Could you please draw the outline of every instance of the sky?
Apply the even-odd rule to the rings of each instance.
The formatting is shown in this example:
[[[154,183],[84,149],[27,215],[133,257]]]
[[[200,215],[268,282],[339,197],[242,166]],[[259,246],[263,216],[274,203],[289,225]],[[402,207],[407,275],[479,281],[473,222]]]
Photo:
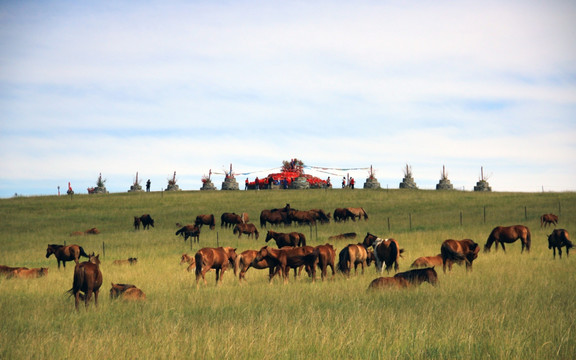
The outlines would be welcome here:
[[[454,188],[471,191],[483,172],[493,191],[576,191],[576,2],[570,1],[322,1],[87,1],[0,1],[0,197],[50,195],[65,191],[69,181],[76,193],[87,193],[101,175],[109,192],[126,192],[138,174],[142,184],[150,178],[153,192],[165,189],[174,172],[181,190],[200,190],[202,177],[210,173],[218,190],[231,163],[239,183],[277,171],[283,161],[298,158],[311,167],[306,172],[326,179],[352,175],[361,188],[371,166],[383,188],[397,189],[408,164],[420,189],[435,189],[444,165]]]

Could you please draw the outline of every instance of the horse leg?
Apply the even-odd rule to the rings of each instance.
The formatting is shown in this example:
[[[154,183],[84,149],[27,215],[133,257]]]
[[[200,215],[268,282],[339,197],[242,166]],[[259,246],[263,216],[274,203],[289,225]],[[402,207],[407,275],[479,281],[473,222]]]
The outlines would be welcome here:
[[[218,268],[215,269],[216,275],[216,282],[217,286],[220,281],[220,271],[222,271]]]
[[[75,297],[75,308],[77,312],[78,310],[80,298],[80,294],[79,291],[78,291],[74,293]]]
[[[503,242],[499,245],[501,245],[503,251],[506,252],[506,249],[504,243]],[[498,243],[497,241],[496,246]]]
[[[556,247],[554,246],[552,247],[553,253],[553,259],[555,259],[556,253]]]
[[[92,293],[93,291],[90,289],[88,289],[85,293],[85,307],[88,308],[89,300],[91,299]]]
[[[98,307],[98,300],[99,290],[95,291],[94,290],[94,295],[95,307]]]
[[[562,254],[561,247],[558,247],[558,252],[560,260],[562,256]]]
[[[446,269],[447,259],[443,259],[443,273],[446,274]]]

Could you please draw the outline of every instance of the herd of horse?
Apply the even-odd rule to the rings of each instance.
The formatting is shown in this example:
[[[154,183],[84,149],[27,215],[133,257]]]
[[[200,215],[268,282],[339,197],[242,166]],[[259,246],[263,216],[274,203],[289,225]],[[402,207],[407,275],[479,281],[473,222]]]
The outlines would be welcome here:
[[[453,264],[464,264],[467,272],[472,270],[472,265],[480,250],[480,245],[470,239],[454,240],[449,238],[441,243],[439,254],[417,258],[411,265],[409,271],[399,272],[399,262],[405,252],[396,239],[380,237],[368,232],[362,242],[348,244],[336,254],[337,250],[331,243],[309,247],[305,234],[295,231],[283,233],[269,229],[266,234],[265,243],[260,249],[250,249],[237,254],[234,247],[203,247],[193,255],[183,254],[180,262],[189,264],[187,271],[195,271],[197,288],[201,281],[207,284],[206,275],[210,270],[215,270],[217,284],[222,282],[222,277],[227,270],[232,268],[240,283],[246,280],[246,273],[251,268],[262,270],[268,269],[269,283],[277,276],[288,282],[290,269],[294,271],[294,279],[304,270],[314,282],[319,268],[322,280],[327,279],[329,267],[333,278],[337,271],[350,278],[352,268],[355,276],[360,265],[362,274],[374,262],[378,274],[394,272],[393,276],[380,276],[370,283],[368,290],[387,288],[405,288],[425,282],[436,285],[439,279],[435,268],[442,266],[443,272],[451,271]],[[80,301],[84,301],[86,307],[93,296],[97,307],[102,278],[99,255],[89,254],[78,244],[66,245],[49,244],[46,250],[46,258],[55,255],[59,270],[61,264],[66,268],[66,262],[74,261],[75,265],[72,288],[67,292],[75,297],[75,308],[78,309]],[[282,208],[261,211],[260,224],[263,228],[268,224],[277,225],[295,223],[306,225],[329,222],[331,216],[320,209],[301,211],[293,209],[287,204]],[[489,252],[494,244],[497,251],[500,245],[505,252],[505,245],[521,240],[521,253],[531,250],[531,234],[529,228],[523,225],[497,226],[490,233],[484,246],[484,251]],[[221,228],[233,227],[233,234],[245,234],[258,240],[259,233],[255,225],[248,222],[248,214],[223,213],[221,217]],[[215,226],[214,215],[197,215],[194,224],[184,226],[178,224],[177,236],[183,236],[185,241],[190,237],[198,243],[201,226],[206,225],[213,230]],[[554,259],[557,250],[561,259],[563,246],[567,256],[573,245],[566,229],[554,229],[548,237],[548,247],[553,250]],[[147,296],[133,284],[111,284],[110,297],[131,300],[143,300]],[[8,278],[29,278],[47,276],[48,268],[32,269],[0,265],[0,273]],[[332,219],[338,221],[369,219],[363,208],[339,208],[334,211]],[[141,224],[144,230],[154,226],[154,221],[149,214],[134,218],[134,228],[139,231]],[[558,224],[558,217],[552,214],[546,214],[541,216],[541,227]],[[356,232],[330,236],[330,240],[351,240],[356,238]],[[129,258],[125,260],[115,260],[112,265],[137,264],[137,258]],[[268,245],[270,240],[274,240],[276,247]],[[80,262],[80,257],[86,257],[88,261]]]

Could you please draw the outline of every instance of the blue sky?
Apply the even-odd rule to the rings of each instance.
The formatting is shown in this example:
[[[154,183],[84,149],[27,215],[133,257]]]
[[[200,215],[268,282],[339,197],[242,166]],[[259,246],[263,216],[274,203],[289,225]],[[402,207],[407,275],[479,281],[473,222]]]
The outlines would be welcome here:
[[[405,164],[410,164],[419,187],[433,189],[445,164],[452,184],[459,189],[471,190],[479,178],[482,166],[494,191],[576,191],[576,3],[568,1],[409,1],[239,1],[155,1],[133,2],[22,1],[0,2],[0,197],[55,194],[59,185],[64,190],[69,180],[77,193],[86,193],[101,172],[109,192],[127,192],[138,171],[141,180],[151,178],[153,191],[163,189],[175,170],[182,190],[199,190],[203,174],[223,172],[232,163],[235,172],[261,176],[295,156],[309,165],[338,169],[373,167],[383,187],[398,188]],[[361,185],[368,174],[366,170],[332,170],[335,177],[349,173]],[[219,189],[223,176],[215,174],[212,178]]]

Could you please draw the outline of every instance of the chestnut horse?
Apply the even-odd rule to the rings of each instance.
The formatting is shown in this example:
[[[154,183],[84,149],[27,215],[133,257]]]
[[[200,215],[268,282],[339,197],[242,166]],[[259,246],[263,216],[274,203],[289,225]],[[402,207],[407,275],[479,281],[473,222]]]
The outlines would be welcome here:
[[[558,249],[559,256],[561,259],[562,253],[561,247],[566,246],[566,255],[569,256],[569,249],[573,247],[573,243],[570,241],[570,237],[568,232],[564,229],[555,229],[548,237],[549,249],[553,249],[553,257],[555,260],[556,249]]]
[[[117,284],[111,283],[110,296],[111,299],[121,298],[125,300],[145,300],[146,296],[142,290],[131,284]]]
[[[385,264],[385,268],[388,273],[393,266],[396,273],[399,268],[398,262],[404,250],[399,247],[398,242],[394,239],[382,239],[368,232],[363,242],[364,247],[373,247],[377,270],[382,274]]]
[[[304,234],[295,232],[287,233],[281,233],[270,230],[268,230],[267,235],[265,241],[267,242],[273,238],[276,242],[278,248],[294,246],[294,247],[299,246],[306,246],[306,238]]]
[[[558,216],[554,214],[550,213],[551,214],[543,214],[540,219],[541,219],[541,229],[543,226],[545,229],[547,225],[552,225],[556,226],[558,222]]]
[[[213,214],[204,214],[196,216],[195,225],[201,228],[204,225],[208,225],[212,231],[215,227],[215,219]]]
[[[196,264],[194,256],[189,255],[185,253],[186,254],[182,254],[180,264],[188,263],[189,265],[186,270],[190,272],[193,269],[195,269],[195,264]]]
[[[371,261],[371,258],[368,251],[365,246],[360,243],[356,244],[350,244],[341,250],[339,254],[339,261],[337,265],[338,270],[344,274],[350,277],[350,272],[353,266],[356,274],[358,265],[362,265],[362,274],[364,274],[364,268],[370,265]]]
[[[453,263],[461,264],[462,262],[466,262],[466,271],[472,270],[472,263],[477,258],[479,251],[479,245],[470,239],[456,240],[448,239],[443,242],[441,246],[441,254],[443,265],[443,270],[446,274],[446,265],[448,265],[450,271],[451,271]]]
[[[235,275],[238,275],[239,279],[239,282],[246,281],[245,274],[251,266],[256,269],[269,269],[269,282],[274,277],[277,264],[278,263],[269,258],[264,258],[258,262],[255,259],[259,250],[246,250],[237,256],[235,263],[234,270]]]
[[[56,257],[59,270],[61,261],[65,269],[66,265],[66,262],[74,260],[77,265],[79,262],[79,257],[83,256],[84,257],[89,258],[89,255],[85,253],[84,249],[81,246],[74,244],[66,246],[64,245],[49,244],[47,248],[46,258],[49,258],[52,254]]]
[[[332,270],[332,277],[336,276],[334,267],[335,263],[335,248],[330,244],[326,243],[325,245],[319,245],[314,248],[314,254],[317,259],[317,263],[320,268],[321,272],[321,279],[324,280],[327,276],[327,269],[329,265]],[[314,278],[315,276],[316,262],[312,268],[312,274]]]
[[[227,270],[229,264],[234,264],[237,256],[235,250],[237,249],[230,247],[219,247],[217,248],[202,248],[195,254],[196,270],[196,284],[198,287],[198,283],[201,277],[206,285],[207,283],[204,275],[211,269],[215,269],[216,273],[216,284],[221,283],[224,272]]]
[[[424,257],[420,257],[418,258],[412,263],[411,268],[415,268],[430,267],[439,266],[443,265],[443,260],[441,254],[439,254],[435,256]]]
[[[35,268],[29,269],[25,267],[21,267],[13,270],[7,277],[10,278],[37,278],[45,276],[48,274],[48,268]]]
[[[484,251],[489,253],[492,243],[496,242],[495,247],[497,251],[499,243],[502,247],[503,251],[506,251],[504,243],[512,243],[519,239],[521,239],[522,244],[521,253],[523,253],[525,248],[529,253],[531,245],[531,236],[529,228],[523,225],[516,225],[512,226],[504,227],[501,226],[495,227],[490,234],[485,245]]]
[[[255,261],[260,261],[266,258],[277,264],[278,268],[276,272],[280,271],[283,277],[285,284],[288,280],[290,268],[294,269],[294,276],[296,279],[296,269],[299,268],[305,267],[310,276],[312,273],[312,268],[316,261],[316,257],[314,253],[314,248],[310,246],[294,247],[288,247],[280,249],[271,248],[267,246],[263,246],[258,252]]]
[[[76,264],[74,272],[73,282],[73,286],[68,292],[75,296],[75,307],[78,311],[79,300],[82,296],[85,302],[85,307],[88,307],[88,303],[94,293],[95,306],[98,306],[98,297],[100,288],[102,284],[102,273],[99,267],[100,264],[99,255],[95,256],[91,255],[88,261]],[[79,293],[81,292],[85,293],[82,295]]]
[[[184,241],[186,241],[189,237],[193,237],[191,241],[200,243],[199,242],[200,228],[196,225],[185,225],[176,232],[175,235],[180,235],[184,237]]]
[[[259,238],[259,233],[255,225],[253,224],[239,223],[234,227],[233,234],[238,234],[238,238],[240,238],[242,234],[247,234],[249,239],[251,237],[254,237],[257,239]]]
[[[414,285],[419,285],[424,282],[428,282],[435,287],[439,279],[437,273],[433,267],[429,268],[419,269],[415,269],[404,272],[398,273],[392,277],[380,277],[372,281],[368,289],[377,289],[391,287],[405,288]]]

